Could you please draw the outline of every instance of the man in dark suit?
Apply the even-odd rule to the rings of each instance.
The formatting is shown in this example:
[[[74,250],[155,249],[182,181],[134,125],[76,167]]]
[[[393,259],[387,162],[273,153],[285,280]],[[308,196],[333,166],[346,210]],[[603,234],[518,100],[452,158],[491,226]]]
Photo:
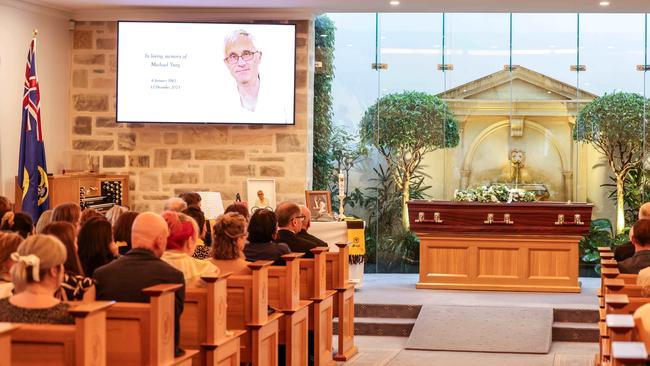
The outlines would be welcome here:
[[[324,247],[328,247],[328,244],[324,241],[317,237],[308,233],[311,223],[311,211],[305,206],[300,205],[301,214],[305,217],[302,222],[302,226],[300,231],[295,235],[301,238],[316,244],[318,246]]]
[[[318,246],[317,244],[308,240],[302,238],[296,235],[302,228],[302,222],[306,217],[302,213],[300,207],[296,204],[292,202],[282,202],[277,207],[275,212],[277,217],[278,225],[277,243],[287,243],[292,252],[307,253],[302,258],[313,258],[313,254],[309,250]]]
[[[181,272],[160,259],[166,247],[169,232],[166,222],[161,216],[151,212],[146,212],[138,215],[132,226],[132,249],[118,259],[97,269],[93,274],[96,281],[96,294],[97,300],[112,300],[120,302],[132,302],[149,303],[149,297],[143,293],[142,289],[159,284],[176,283],[184,285],[175,293],[175,356],[183,355],[183,350],[179,348],[180,326],[180,319],[183,309],[185,294],[184,278]]]
[[[621,273],[638,274],[640,270],[650,266],[650,220],[646,219],[639,219],[634,225],[632,229],[632,243],[635,248],[635,252],[633,256],[623,261],[618,263],[618,268]]]

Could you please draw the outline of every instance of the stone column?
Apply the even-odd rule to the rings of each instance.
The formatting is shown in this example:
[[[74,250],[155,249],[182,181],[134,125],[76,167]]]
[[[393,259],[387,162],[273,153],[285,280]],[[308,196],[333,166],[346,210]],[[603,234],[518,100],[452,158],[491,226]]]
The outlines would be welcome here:
[[[563,171],[562,173],[563,177],[564,195],[564,199],[568,201],[575,201],[574,197],[573,196],[573,172],[571,171]]]
[[[463,190],[468,188],[470,173],[471,175],[471,170],[461,170],[460,189],[462,189]]]

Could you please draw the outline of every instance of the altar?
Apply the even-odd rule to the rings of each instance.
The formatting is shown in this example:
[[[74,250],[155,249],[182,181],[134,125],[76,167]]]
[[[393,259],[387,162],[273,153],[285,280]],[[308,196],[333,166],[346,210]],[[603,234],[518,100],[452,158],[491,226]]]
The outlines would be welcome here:
[[[344,221],[320,222],[312,221],[308,232],[326,242],[328,245],[330,252],[338,252],[337,243],[348,243],[348,223]],[[359,263],[349,263],[349,281],[355,285],[355,289],[359,289],[362,287],[362,283],[364,270],[364,262],[360,261]],[[362,227],[366,225],[362,221]]]
[[[584,203],[543,202],[521,203],[486,203],[413,200],[408,203],[409,217],[411,228],[420,238],[420,262],[418,288],[514,291],[581,292],[578,281],[579,255],[578,243],[589,230],[593,205]]]

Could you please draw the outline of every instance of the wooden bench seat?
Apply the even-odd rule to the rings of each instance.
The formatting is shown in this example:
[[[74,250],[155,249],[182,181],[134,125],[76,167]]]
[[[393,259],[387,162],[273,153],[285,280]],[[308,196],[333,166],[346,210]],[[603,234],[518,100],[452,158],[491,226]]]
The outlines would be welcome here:
[[[334,316],[338,318],[338,343],[337,352],[334,356],[334,360],[339,361],[347,361],[358,352],[357,348],[354,343],[354,284],[349,282],[349,252],[348,243],[336,244],[340,251],[336,252],[330,252],[326,253],[327,280],[326,281],[326,289],[336,291],[334,303]]]
[[[53,324],[28,324],[22,323],[11,332],[11,365],[19,366],[24,365],[54,366],[58,365],[73,366],[103,366],[107,364],[106,310],[115,302],[109,301],[96,301],[69,308],[69,312],[75,319],[75,325]]]
[[[183,286],[179,284],[161,284],[141,290],[150,297],[150,303],[116,302],[107,312],[107,323],[106,327],[107,339],[107,359],[109,365],[132,366],[150,366],[191,365],[193,357],[199,354],[197,350],[186,349],[184,356],[174,357],[174,292]]]
[[[269,305],[285,314],[279,326],[279,343],[285,345],[285,365],[298,366],[306,366],[308,362],[308,352],[309,306],[313,301],[300,299],[300,258],[305,254],[301,253],[290,253],[282,256],[286,266],[270,266],[268,275],[269,287]]]
[[[273,261],[256,261],[248,265],[252,271],[252,275],[232,275],[227,278],[227,327],[234,330],[238,329],[247,331],[241,338],[240,352],[241,362],[249,362],[256,366],[276,366],[278,362],[278,355],[277,351],[279,334],[279,322],[283,315],[280,311],[268,315],[268,294],[269,290],[268,277],[268,268]]]
[[[333,354],[333,328],[334,306],[334,298],[336,291],[326,289],[326,253],[329,249],[321,246],[310,250],[314,255],[313,259],[300,258],[300,299],[313,301],[310,306],[309,325],[309,329],[313,331],[314,366],[323,366],[334,365]]]
[[[12,332],[18,328],[20,324],[4,323],[0,323],[0,366],[7,366],[11,365],[11,336]]]
[[[200,349],[200,354],[193,359],[193,365],[240,365],[240,338],[246,330],[227,331],[227,279],[231,273],[223,274],[207,274],[200,277],[206,284],[206,288],[187,288],[185,294],[185,305],[181,320],[181,326],[180,345],[184,348]]]

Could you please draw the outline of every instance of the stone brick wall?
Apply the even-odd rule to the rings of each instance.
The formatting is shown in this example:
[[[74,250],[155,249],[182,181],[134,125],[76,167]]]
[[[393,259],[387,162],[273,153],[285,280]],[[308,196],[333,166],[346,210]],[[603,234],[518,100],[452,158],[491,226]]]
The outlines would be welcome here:
[[[221,192],[225,203],[233,200],[238,191],[246,198],[246,178],[275,178],[277,201],[287,200],[304,201],[304,191],[311,183],[311,154],[312,106],[313,24],[310,20],[297,21],[296,78],[296,124],[292,126],[165,125],[157,124],[115,124],[116,22],[78,22],[74,33],[71,60],[71,101],[70,110],[71,126],[72,168],[130,175],[130,189],[131,205],[138,210],[160,210],[168,197],[187,190],[208,190]]]

